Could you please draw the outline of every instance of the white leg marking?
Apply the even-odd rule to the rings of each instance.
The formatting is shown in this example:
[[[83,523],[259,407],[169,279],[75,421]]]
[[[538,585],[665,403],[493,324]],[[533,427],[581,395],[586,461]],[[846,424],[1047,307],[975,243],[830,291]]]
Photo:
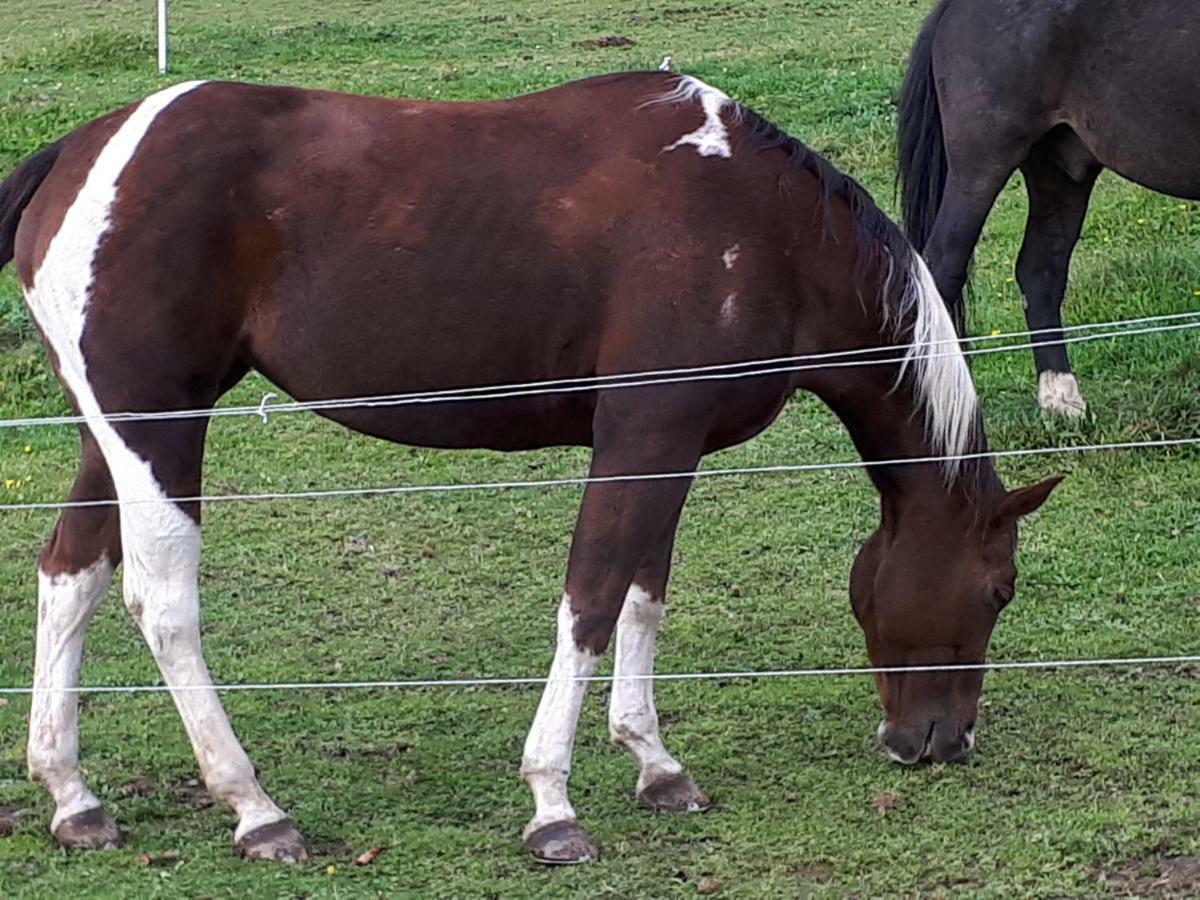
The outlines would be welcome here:
[[[120,519],[125,561],[124,596],[157,661],[187,729],[210,792],[233,808],[239,817],[236,836],[286,817],[258,785],[251,763],[236,738],[214,690],[200,651],[198,575],[200,527],[172,502],[121,505]],[[191,82],[169,88],[144,100],[102,149],[52,241],[30,287],[25,290],[30,309],[57,356],[62,379],[75,398],[106,460],[121,500],[167,500],[148,463],[127,446],[111,424],[105,421],[89,380],[81,343],[93,281],[96,250],[109,229],[118,180],[156,118],[170,103],[203,83]]]
[[[690,76],[682,76],[676,88],[661,98],[663,102],[677,103],[694,100],[699,100],[705,116],[705,123],[694,131],[684,135],[673,143],[664,147],[663,151],[672,151],[684,145],[694,146],[702,157],[715,156],[730,158],[732,154],[728,131],[722,117],[725,107],[733,107],[733,102],[724,92]]]
[[[258,784],[252,764],[235,735],[214,689],[202,654],[199,623],[200,601],[198,583],[201,543],[200,527],[173,503],[126,505],[121,510],[122,539],[125,550],[124,601],[142,632],[169,687],[192,744],[209,792],[238,815],[235,841],[256,828],[287,818]],[[108,459],[124,458],[125,472],[110,463],[119,496],[145,496],[156,489],[148,465],[122,445],[104,449]],[[145,468],[140,473],[133,468],[136,463]]]
[[[653,674],[656,638],[665,610],[664,604],[654,599],[649,592],[634,583],[628,591],[617,626],[614,677],[609,712],[610,735],[614,743],[622,744],[631,751],[639,765],[638,791],[660,779],[683,772],[683,766],[668,753],[660,737],[657,714],[653,697],[653,681],[647,678],[623,679],[622,676],[644,676]]]
[[[564,595],[560,604],[557,617],[557,645],[547,684],[525,744],[520,771],[534,795],[535,813],[523,832],[526,837],[539,828],[555,822],[576,819],[575,812],[568,799],[567,786],[577,722],[588,682],[571,679],[593,675],[598,661],[596,654],[577,648],[573,633],[576,618],[571,609],[570,596]]]
[[[732,270],[740,254],[740,243],[735,243],[724,251],[722,255],[722,260],[727,271]]]
[[[51,827],[52,831],[68,818],[102,805],[85,784],[79,764],[78,695],[72,690],[78,686],[85,633],[92,617],[110,585],[114,568],[105,556],[77,573],[50,575],[39,571],[38,612],[34,690],[31,703],[27,761],[30,777],[41,782],[54,798],[56,808]]]
[[[1045,371],[1040,374],[1038,396],[1040,407],[1047,412],[1072,417],[1080,417],[1086,413],[1086,403],[1081,393],[1075,375],[1068,373]]]

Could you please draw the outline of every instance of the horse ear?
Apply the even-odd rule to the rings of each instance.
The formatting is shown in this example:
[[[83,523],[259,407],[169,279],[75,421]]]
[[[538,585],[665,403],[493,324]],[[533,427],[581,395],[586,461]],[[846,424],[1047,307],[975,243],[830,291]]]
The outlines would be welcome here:
[[[992,523],[997,524],[1018,519],[1035,511],[1044,504],[1052,492],[1063,480],[1065,476],[1055,476],[1025,487],[1008,492],[993,514]]]

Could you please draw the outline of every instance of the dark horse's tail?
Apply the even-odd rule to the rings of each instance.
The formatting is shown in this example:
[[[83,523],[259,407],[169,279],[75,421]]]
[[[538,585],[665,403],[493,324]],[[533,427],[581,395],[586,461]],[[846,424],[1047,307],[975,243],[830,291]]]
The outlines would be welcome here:
[[[16,232],[22,213],[55,164],[61,152],[63,142],[59,141],[45,148],[22,162],[0,186],[0,269],[14,258]]]
[[[919,252],[924,250],[930,236],[946,185],[947,161],[940,109],[934,78],[932,49],[936,31],[950,0],[942,0],[926,20],[913,46],[900,94],[898,116],[898,177],[904,226],[910,240]]]

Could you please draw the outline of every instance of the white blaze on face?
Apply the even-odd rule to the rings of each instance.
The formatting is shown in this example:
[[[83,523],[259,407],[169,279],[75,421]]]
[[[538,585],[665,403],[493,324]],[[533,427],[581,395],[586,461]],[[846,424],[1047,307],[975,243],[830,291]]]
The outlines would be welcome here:
[[[683,146],[693,146],[702,157],[717,156],[729,159],[732,155],[728,131],[721,114],[728,107],[732,107],[733,102],[724,92],[690,76],[682,76],[676,88],[661,98],[663,102],[681,103],[698,100],[706,120],[699,128],[682,136],[671,144],[664,147],[664,151],[672,151]]]
[[[524,830],[525,837],[546,825],[561,821],[575,821],[576,814],[568,799],[567,786],[576,727],[588,683],[584,678],[594,674],[599,656],[577,646],[574,636],[575,616],[571,608],[571,597],[565,593],[558,608],[556,650],[545,689],[525,744],[520,771],[534,795],[535,814]]]
[[[236,837],[286,817],[259,787],[251,764],[232,731],[210,679],[200,651],[198,575],[201,542],[199,525],[170,500],[154,475],[150,462],[129,447],[104,415],[90,381],[81,344],[95,277],[95,257],[102,238],[108,233],[119,180],[157,117],[173,102],[204,83],[188,82],[166,89],[144,100],[125,120],[101,150],[25,292],[32,313],[57,356],[61,379],[72,393],[103,454],[121,501],[120,520],[125,563],[124,601],[140,627],[162,671],[190,737],[210,792],[239,815]]]
[[[726,271],[731,271],[740,255],[740,243],[735,243],[724,251],[722,255],[722,260]]]

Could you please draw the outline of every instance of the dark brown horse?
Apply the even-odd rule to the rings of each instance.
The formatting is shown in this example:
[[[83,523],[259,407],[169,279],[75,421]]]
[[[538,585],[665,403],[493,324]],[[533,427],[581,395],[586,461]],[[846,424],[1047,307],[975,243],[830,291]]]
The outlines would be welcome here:
[[[1155,191],[1200,200],[1200,92],[1195,89],[1196,54],[1200,35],[1200,6],[1191,0],[988,0],[941,0],[926,22],[914,46],[902,91],[899,116],[900,174],[905,225],[911,240],[923,254],[962,331],[965,318],[963,296],[970,260],[986,218],[1001,189],[1018,168],[1024,173],[1029,201],[1028,223],[1016,267],[1030,329],[1047,329],[1046,341],[1061,339],[1061,313],[1071,254],[1079,237],[1094,183],[1104,167]],[[1035,348],[1041,408],[1054,413],[1081,415],[1086,408],[1063,344]]]
[[[976,453],[987,448],[972,384],[946,311],[920,258],[859,186],[780,131],[699,80],[661,73],[603,76],[499,103],[428,103],[243,84],[183,83],[85,126],[25,162],[0,188],[0,266],[14,257],[22,287],[73,405],[87,420],[73,498],[123,502],[65,510],[41,559],[36,673],[28,767],[55,797],[54,835],[63,846],[98,847],[117,842],[120,831],[85,784],[79,765],[75,693],[84,630],[122,558],[125,601],[155,656],[188,730],[210,793],[237,813],[236,843],[249,857],[297,859],[305,853],[299,832],[263,790],[211,687],[199,640],[200,508],[181,499],[199,491],[206,418],[113,423],[106,412],[208,408],[253,366],[300,399],[612,374],[911,342],[904,363],[439,405],[337,410],[336,421],[387,440],[445,448],[528,449],[568,443],[593,447],[592,476],[693,470],[703,455],[751,438],[769,424],[797,388],[815,392],[839,414],[866,459]],[[1016,519],[1044,502],[1055,481],[1006,493],[988,459],[874,468],[883,521],[856,559],[850,590],[872,662],[883,666],[981,662],[1000,609],[1013,596]],[[520,767],[537,803],[525,844],[542,861],[579,862],[598,853],[566,798],[572,743],[586,682],[615,632],[617,675],[650,674],[677,522],[691,479],[590,483],[583,498],[558,615],[558,648]],[[970,672],[882,676],[883,744],[895,760],[951,759],[970,749],[982,674]],[[701,810],[708,802],[660,742],[650,680],[616,681],[610,715],[612,735],[637,757],[639,801],[656,810]]]

